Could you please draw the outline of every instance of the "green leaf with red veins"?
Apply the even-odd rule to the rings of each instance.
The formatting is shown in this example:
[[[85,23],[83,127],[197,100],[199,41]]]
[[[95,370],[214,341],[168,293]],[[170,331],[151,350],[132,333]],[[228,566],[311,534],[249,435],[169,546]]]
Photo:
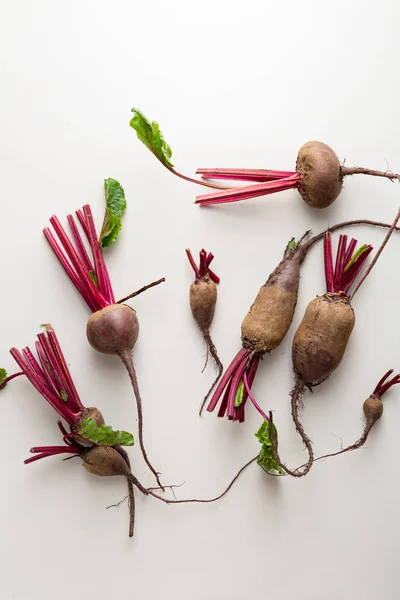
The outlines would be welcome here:
[[[134,115],[130,122],[130,126],[136,131],[138,139],[147,147],[166,168],[170,169],[174,166],[171,161],[172,151],[170,147],[166,142],[160,129],[158,123],[149,121],[138,109],[134,108],[131,111]]]
[[[269,471],[274,470],[281,474],[286,474],[276,461],[273,456],[272,446],[269,434],[270,423],[264,419],[263,423],[255,435],[259,441],[262,446],[258,457],[257,462],[264,470]],[[274,424],[272,424],[274,434],[277,439],[277,432],[276,428]]]
[[[104,179],[104,186],[106,205],[106,210],[102,228],[99,240],[100,249],[110,246],[117,238],[122,226],[122,217],[126,209],[126,201],[124,189],[118,181],[112,178]],[[93,280],[91,272],[89,274]],[[97,285],[97,281],[93,282]]]
[[[5,386],[6,388],[6,384],[2,387],[1,388],[2,384],[7,377],[7,372],[4,368],[0,368],[0,391],[2,388],[3,390]]]
[[[87,418],[82,421],[80,429],[77,433],[85,439],[98,445],[114,446],[118,445],[125,446],[134,446],[134,439],[133,435],[125,431],[113,431],[111,426],[104,425],[98,427],[95,420],[90,418]]]

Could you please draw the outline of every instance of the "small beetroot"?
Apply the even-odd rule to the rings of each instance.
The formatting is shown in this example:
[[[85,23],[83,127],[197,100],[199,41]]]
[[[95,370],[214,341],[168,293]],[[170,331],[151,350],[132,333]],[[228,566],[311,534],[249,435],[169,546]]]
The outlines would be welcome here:
[[[200,261],[199,266],[197,266],[189,249],[186,249],[187,256],[195,274],[195,279],[190,288],[190,305],[193,317],[197,324],[202,334],[207,347],[207,353],[206,362],[204,368],[207,364],[208,358],[208,354],[211,354],[217,368],[217,375],[209,390],[203,400],[199,412],[200,416],[210,394],[221,375],[223,370],[223,366],[220,360],[215,346],[210,335],[210,327],[213,320],[217,298],[217,285],[220,281],[218,276],[210,269],[210,265],[214,257],[213,253],[207,253],[203,248],[200,252]]]

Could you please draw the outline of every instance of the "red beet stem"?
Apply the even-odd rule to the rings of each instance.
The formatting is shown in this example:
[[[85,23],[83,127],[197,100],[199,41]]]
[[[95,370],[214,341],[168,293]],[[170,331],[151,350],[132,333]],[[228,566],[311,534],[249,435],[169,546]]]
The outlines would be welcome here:
[[[325,274],[326,288],[327,292],[332,293],[334,292],[334,280],[333,265],[332,252],[331,233],[326,231],[324,238],[324,260]]]
[[[294,176],[296,172],[283,171],[259,169],[245,169],[223,168],[201,168],[196,170],[196,174],[201,174],[203,179],[241,180],[246,181],[263,182],[276,180]]]
[[[79,209],[75,211],[75,213],[85,234],[87,239],[89,240],[89,232],[85,216],[82,209]]]
[[[357,242],[357,240],[353,238],[352,239],[347,248],[345,257],[344,262],[345,266],[349,263],[354,252],[356,248]]]
[[[207,266],[206,262],[207,256],[206,250],[202,249],[199,254],[199,272],[201,277],[204,277],[207,273]]]
[[[50,368],[49,362],[47,359],[45,352],[42,347],[39,341],[35,342],[36,352],[39,358],[40,363],[42,372],[46,380],[48,387],[52,390],[54,394],[59,395],[59,390],[53,377]]]
[[[347,294],[350,288],[354,282],[360,272],[370,253],[372,252],[373,248],[372,246],[369,246],[368,249],[363,252],[358,258],[349,270],[343,275],[342,282],[342,291]]]
[[[400,383],[400,374],[398,374],[388,381],[386,381],[391,374],[393,373],[393,369],[390,369],[381,379],[378,383],[373,392],[373,394],[380,398],[394,385]]]
[[[342,293],[347,294],[350,288],[354,282],[373,248],[369,246],[360,254],[350,267],[346,270],[347,266],[352,258],[358,240],[352,239],[347,248],[347,235],[340,235],[336,254],[335,269],[333,266],[331,232],[326,232],[324,238],[324,265],[325,271],[326,289],[328,293]]]
[[[197,265],[191,253],[190,249],[186,248],[186,253],[191,266],[195,274],[196,279],[201,279],[207,276],[215,283],[217,284],[220,282],[220,278],[209,268],[209,264],[211,263],[215,256],[211,253],[207,253],[203,248],[199,254],[199,268]]]
[[[63,251],[56,240],[53,234],[49,228],[45,228],[43,232],[47,240],[53,251],[67,275],[83,299],[87,304],[92,312],[96,312],[97,308],[96,304],[88,293],[85,287],[77,276],[76,273],[67,259],[64,254]]]
[[[96,267],[95,272],[98,278],[102,279],[102,289],[101,293],[110,304],[115,304],[115,298],[108,271],[101,252],[99,239],[97,235],[93,218],[90,206],[88,204],[83,207],[83,213],[87,227],[84,230],[91,248]]]
[[[84,205],[83,209],[87,224],[89,236],[88,240],[92,251],[95,267],[95,272],[97,277],[98,289],[102,296],[110,303],[110,300],[108,296],[108,288],[106,282],[104,273],[105,267],[104,260],[100,250],[99,242],[95,227],[93,216],[89,205]]]
[[[234,419],[235,413],[235,409],[234,404],[238,386],[246,369],[247,364],[248,360],[248,355],[245,355],[242,360],[239,364],[232,377],[229,395],[228,397],[227,414],[229,419]]]
[[[336,257],[335,267],[334,274],[334,290],[337,291],[342,290],[342,283],[343,275],[345,264],[345,260],[347,241],[347,235],[340,235],[339,240]]]
[[[108,271],[102,255],[91,209],[89,205],[85,205],[82,210],[76,211],[76,215],[90,246],[93,259],[92,261],[87,252],[81,235],[72,215],[68,215],[67,218],[75,245],[71,241],[56,216],[51,217],[50,221],[61,243],[61,248],[50,229],[45,227],[44,232],[46,238],[66,273],[93,313],[111,304],[116,303]],[[96,284],[92,278],[92,272],[95,276]]]
[[[79,455],[81,450],[78,446],[70,446],[50,447],[52,446],[46,447],[42,447],[43,451],[35,456],[29,458],[24,460],[24,464],[29,464],[41,459],[65,453]],[[30,452],[40,452],[39,447],[37,448],[32,448]]]
[[[5,379],[3,381],[0,386],[0,389],[2,389],[12,380],[17,377],[26,374],[22,371],[21,371],[9,376]]]
[[[301,175],[299,173],[295,173],[294,175],[274,181],[270,181],[263,183],[240,187],[214,193],[202,195],[196,197],[196,203],[204,206],[232,202],[249,199],[299,187],[301,179]]]
[[[193,270],[195,274],[196,279],[200,279],[200,273],[198,268],[191,253],[190,249],[186,249],[186,253]]]
[[[236,371],[236,370],[245,357],[248,358],[249,352],[246,348],[242,348],[234,358],[231,363],[226,370],[219,383],[213,395],[207,408],[207,412],[213,412],[217,405],[219,400],[227,385],[230,381]]]
[[[59,419],[57,422],[57,424],[63,436],[69,435],[68,431],[65,428],[63,424]]]
[[[55,333],[51,326],[47,326],[47,336],[44,332],[39,334],[36,346],[41,366],[38,363],[28,347],[21,352],[14,348],[9,351],[28,379],[37,390],[69,425],[73,425],[79,418],[84,407],[80,400]],[[64,429],[60,428],[64,436],[69,434]]]
[[[74,219],[73,215],[67,215],[67,220],[71,230],[72,235],[74,239],[77,250],[80,256],[82,262],[87,271],[95,271],[94,267],[92,264],[83,242],[82,238],[79,231]]]
[[[94,302],[98,305],[99,309],[106,307],[108,303],[99,291],[89,275],[80,259],[80,258],[68,237],[64,229],[56,216],[52,216],[50,221],[54,228],[75,271],[82,284],[85,288],[87,292],[92,298]],[[99,273],[96,272],[96,275],[99,279]]]
[[[261,415],[266,421],[269,421],[269,418],[262,409],[257,402],[254,397],[251,391],[246,372],[244,372],[243,377],[244,385],[247,392],[248,396],[255,407]]]
[[[193,183],[211,188],[216,189],[227,189],[222,186],[215,184],[208,183],[204,181],[192,178],[184,175],[177,171],[171,167],[167,167],[170,172],[182,179],[190,182]]]
[[[39,378],[27,364],[21,352],[14,348],[9,351],[25,374],[28,379],[39,393],[43,396],[62,418],[71,426],[78,420],[79,416],[78,414],[74,414],[68,406],[48,388],[46,381],[42,378]]]
[[[259,357],[251,359],[249,367],[247,371],[247,375],[248,385],[251,391],[251,389],[255,379],[259,364]],[[248,398],[248,394],[246,388],[244,390],[242,402],[238,408],[235,408],[235,418],[240,422],[244,422],[245,418],[245,406]]]
[[[381,388],[386,380],[394,371],[394,369],[390,369],[387,373],[385,373],[381,379],[380,379],[373,392],[373,395],[378,395]]]
[[[47,335],[50,343],[52,347],[57,360],[59,367],[63,373],[65,378],[68,382],[70,393],[68,399],[69,404],[73,410],[76,409],[77,411],[85,409],[84,408],[72,379],[72,377],[69,371],[65,358],[63,354],[57,337],[53,328],[47,325]]]

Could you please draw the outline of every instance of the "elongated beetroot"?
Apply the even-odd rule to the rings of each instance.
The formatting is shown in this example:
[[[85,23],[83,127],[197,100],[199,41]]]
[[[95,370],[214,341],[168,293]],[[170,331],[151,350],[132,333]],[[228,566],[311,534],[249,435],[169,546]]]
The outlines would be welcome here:
[[[164,278],[147,285],[123,298],[116,301],[108,271],[103,256],[103,248],[111,244],[116,239],[121,225],[120,220],[126,204],[123,190],[118,182],[109,179],[105,181],[106,203],[106,213],[100,237],[97,234],[90,205],[85,205],[82,210],[76,211],[76,218],[90,247],[91,257],[87,252],[82,235],[72,214],[67,217],[72,239],[71,240],[55,215],[51,218],[50,222],[58,238],[58,242],[50,228],[44,228],[44,235],[69,278],[92,312],[87,323],[87,338],[92,347],[101,353],[117,355],[122,360],[129,374],[136,401],[138,417],[138,434],[139,444],[145,462],[154,475],[159,486],[161,486],[159,475],[148,458],[143,437],[143,415],[142,402],[132,356],[132,350],[138,337],[139,325],[136,313],[131,307],[125,304],[127,300],[164,281]],[[115,206],[120,207],[115,215]]]
[[[386,178],[392,181],[400,179],[400,174],[384,171],[378,171],[360,167],[350,168],[342,166],[335,152],[326,143],[319,141],[309,141],[300,148],[297,157],[295,171],[285,171],[261,169],[215,168],[200,168],[195,172],[203,178],[199,180],[184,175],[175,170],[171,160],[172,156],[171,148],[165,141],[157,123],[150,121],[136,108],[132,109],[134,115],[129,124],[135,130],[139,139],[171,173],[187,181],[213,188],[219,191],[197,196],[196,203],[204,206],[238,201],[263,196],[290,189],[297,189],[306,203],[313,208],[324,208],[330,206],[336,199],[342,190],[344,177],[357,174],[361,174]],[[247,182],[251,184],[240,187],[228,188],[209,182],[210,179]]]
[[[210,265],[214,257],[213,253],[207,253],[203,248],[200,252],[200,263],[198,268],[189,249],[186,249],[187,256],[195,274],[195,279],[190,288],[190,305],[193,317],[197,324],[202,334],[207,347],[207,355],[204,368],[206,367],[208,359],[208,354],[211,354],[217,368],[217,375],[210,388],[203,400],[198,414],[201,415],[205,404],[210,394],[223,372],[223,366],[219,358],[217,351],[210,334],[210,327],[214,317],[215,309],[217,298],[217,285],[220,281],[217,275],[210,269]]]

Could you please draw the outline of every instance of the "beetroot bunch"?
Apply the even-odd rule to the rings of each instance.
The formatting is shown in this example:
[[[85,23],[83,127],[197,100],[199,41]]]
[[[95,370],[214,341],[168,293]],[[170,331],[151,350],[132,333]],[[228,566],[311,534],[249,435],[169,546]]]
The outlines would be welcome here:
[[[106,425],[102,414],[98,408],[84,406],[79,396],[69,370],[56,334],[51,325],[46,325],[45,332],[39,333],[35,345],[36,357],[29,347],[21,349],[13,348],[9,351],[21,370],[2,381],[0,388],[4,388],[10,381],[19,376],[25,376],[39,393],[53,408],[61,419],[57,423],[62,436],[63,444],[56,446],[37,446],[30,449],[33,456],[25,460],[26,465],[41,459],[57,455],[67,454],[81,458],[84,466],[90,473],[103,476],[120,474],[122,464],[130,472],[129,458],[121,446],[133,446],[134,440],[133,435],[125,431],[113,430],[111,426]],[[133,536],[134,520],[133,488],[129,485],[131,516],[129,535]],[[104,456],[114,456],[113,465],[110,463],[105,469]]]
[[[165,280],[160,279],[121,299],[116,301],[109,274],[103,256],[103,250],[115,241],[121,228],[121,220],[126,207],[126,202],[123,187],[115,180],[107,179],[105,183],[106,212],[101,232],[98,237],[90,205],[86,204],[73,215],[68,215],[67,220],[70,231],[69,236],[56,216],[51,217],[50,222],[55,233],[48,227],[44,229],[44,234],[53,251],[68,277],[90,309],[92,313],[88,320],[86,330],[88,340],[92,347],[101,353],[116,355],[122,360],[128,372],[135,396],[138,416],[138,438],[143,458],[155,477],[159,486],[161,485],[158,473],[149,460],[145,447],[143,435],[143,413],[142,402],[132,355],[132,350],[137,340],[139,332],[139,323],[135,310],[124,302],[129,299],[136,296],[147,289]]]

